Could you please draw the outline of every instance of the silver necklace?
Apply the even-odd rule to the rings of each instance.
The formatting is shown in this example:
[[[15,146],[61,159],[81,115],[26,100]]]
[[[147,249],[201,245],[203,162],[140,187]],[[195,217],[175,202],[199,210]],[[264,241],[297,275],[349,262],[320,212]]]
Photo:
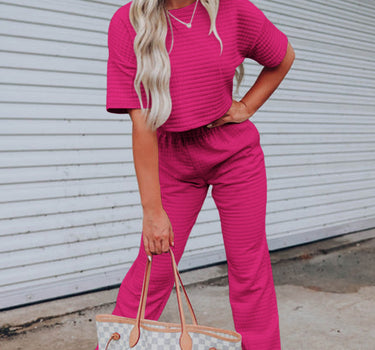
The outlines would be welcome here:
[[[187,28],[191,28],[192,27],[192,23],[196,10],[198,2],[198,0],[196,0],[196,2],[193,13],[191,19],[189,23],[187,23],[179,19],[169,12],[169,10],[167,11],[169,16],[171,16],[176,20],[187,27]]]
[[[170,54],[172,50],[174,42],[174,38],[173,29],[170,18],[167,13],[166,14],[167,20],[169,24],[171,32],[172,37],[171,42],[170,50],[169,50],[168,54]],[[168,10],[164,9],[165,12],[167,12],[167,11]]]

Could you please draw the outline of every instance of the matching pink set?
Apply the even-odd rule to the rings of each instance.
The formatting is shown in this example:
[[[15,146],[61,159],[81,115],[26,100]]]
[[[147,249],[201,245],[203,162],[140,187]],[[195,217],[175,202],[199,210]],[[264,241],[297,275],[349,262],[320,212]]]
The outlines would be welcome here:
[[[223,51],[220,55],[220,44],[212,32],[209,36],[210,21],[207,11],[199,1],[190,29],[170,16],[175,40],[170,54],[171,70],[170,90],[172,101],[172,112],[168,120],[157,130],[159,150],[159,172],[163,206],[169,216],[175,236],[175,245],[173,249],[177,262],[181,258],[188,238],[207,193],[208,187],[212,185],[212,195],[219,212],[228,265],[229,295],[236,330],[243,336],[243,350],[280,350],[280,341],[277,305],[265,229],[267,190],[266,168],[258,130],[250,120],[237,124],[233,123],[210,129],[205,126],[224,115],[232,104],[233,79],[236,67],[247,57],[267,67],[274,67],[281,63],[286,53],[288,40],[285,34],[275,27],[256,6],[247,0],[220,0],[216,26],[223,45]],[[107,110],[114,113],[127,113],[128,109],[141,107],[133,85],[137,67],[133,46],[135,32],[129,20],[130,3],[118,8],[111,20],[108,33]],[[173,286],[173,279],[169,254],[154,255],[146,314],[147,319],[159,319]],[[136,316],[147,258],[142,245],[138,256],[122,282],[113,314],[130,317]],[[195,3],[169,12],[184,22],[189,22],[195,7]],[[166,42],[167,51],[171,48],[171,33],[169,27]],[[146,99],[143,90],[143,102],[146,107]]]

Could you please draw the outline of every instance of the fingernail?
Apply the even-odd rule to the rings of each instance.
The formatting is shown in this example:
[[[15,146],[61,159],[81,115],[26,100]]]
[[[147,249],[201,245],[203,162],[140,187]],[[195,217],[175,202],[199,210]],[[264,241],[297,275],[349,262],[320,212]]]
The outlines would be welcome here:
[[[205,126],[208,128],[212,128],[213,126],[213,124],[211,123]]]
[[[152,261],[152,258],[149,254],[147,257],[150,262]]]

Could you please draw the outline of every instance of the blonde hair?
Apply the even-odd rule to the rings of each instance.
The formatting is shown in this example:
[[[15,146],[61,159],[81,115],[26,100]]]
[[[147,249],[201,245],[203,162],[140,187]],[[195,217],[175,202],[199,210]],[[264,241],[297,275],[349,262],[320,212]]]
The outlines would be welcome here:
[[[168,29],[168,23],[165,14],[165,0],[133,0],[130,9],[130,20],[136,32],[136,36],[134,40],[134,50],[137,60],[137,71],[134,83],[134,86],[140,102],[142,110],[147,119],[148,125],[154,130],[166,122],[170,115],[172,108],[172,104],[169,86],[170,84],[171,70],[169,57],[165,43]],[[216,21],[219,5],[219,0],[196,0],[200,1],[207,11],[211,21],[209,34],[213,33],[220,43],[222,52],[223,47],[222,42],[217,32],[216,25]],[[243,65],[241,64],[236,71],[237,93],[244,74]],[[147,101],[147,108],[143,106],[141,91],[141,82],[145,90]],[[150,96],[152,101],[151,107],[149,110]]]

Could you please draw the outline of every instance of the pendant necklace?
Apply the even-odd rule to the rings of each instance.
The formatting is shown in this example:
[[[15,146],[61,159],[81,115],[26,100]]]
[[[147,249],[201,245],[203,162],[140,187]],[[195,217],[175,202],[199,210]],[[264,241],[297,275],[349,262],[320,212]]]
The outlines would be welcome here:
[[[198,2],[198,0],[196,0],[196,2],[193,13],[191,19],[189,23],[187,23],[179,19],[172,14],[168,11],[168,15],[173,17],[176,20],[187,27],[188,28],[190,29],[192,27],[192,23],[196,10]]]

